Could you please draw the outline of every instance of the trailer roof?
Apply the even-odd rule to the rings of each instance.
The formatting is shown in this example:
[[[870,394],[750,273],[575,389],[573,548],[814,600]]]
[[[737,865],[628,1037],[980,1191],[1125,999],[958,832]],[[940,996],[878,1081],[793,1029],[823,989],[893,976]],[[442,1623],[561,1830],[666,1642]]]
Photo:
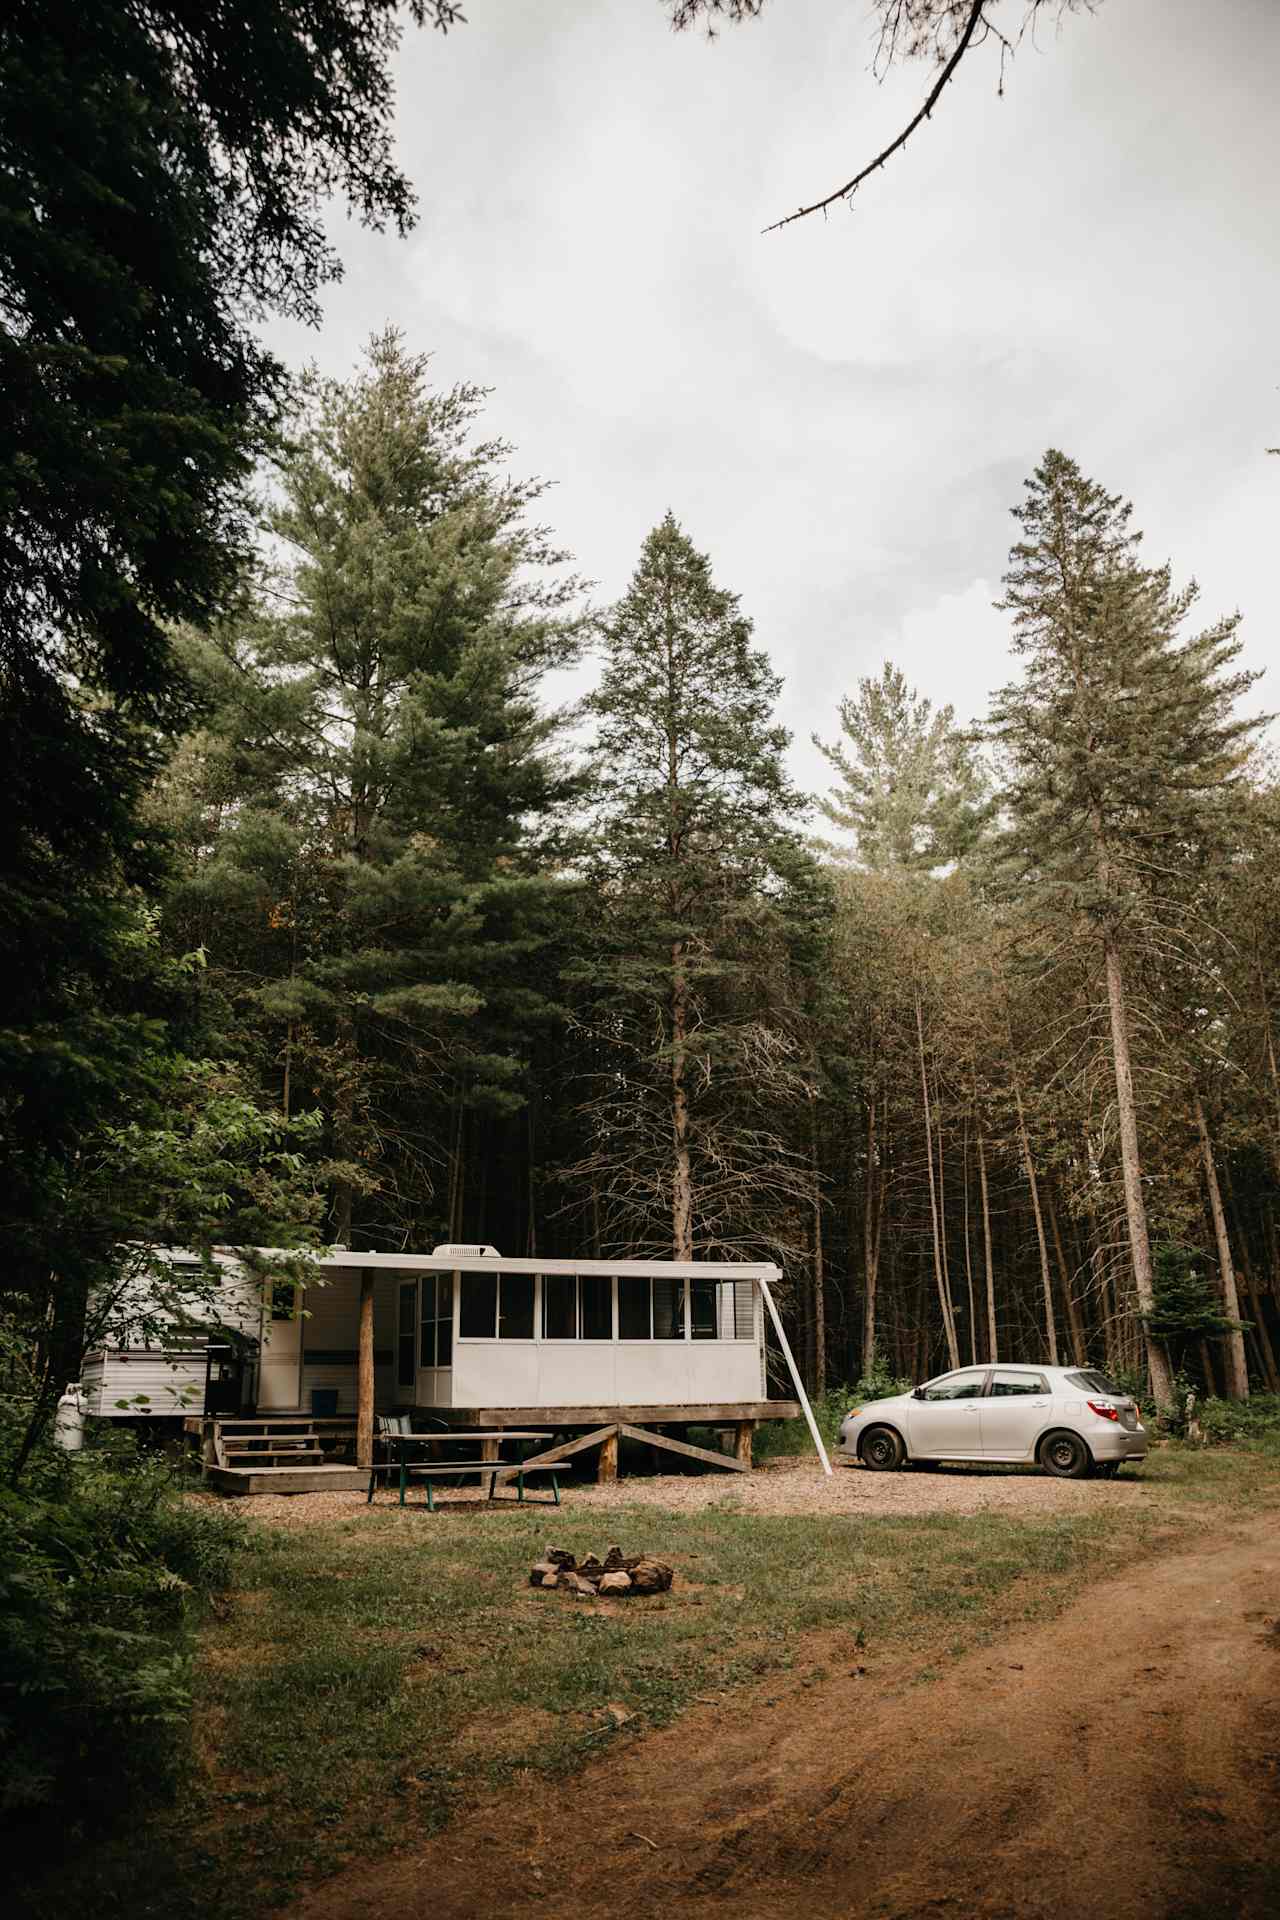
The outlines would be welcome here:
[[[505,1272],[535,1274],[596,1274],[607,1276],[771,1281],[781,1278],[781,1270],[770,1262],[653,1261],[576,1259],[572,1260],[484,1255],[394,1253],[339,1249],[319,1257],[316,1264],[323,1268],[423,1272]],[[237,1249],[219,1249],[219,1257],[232,1260],[248,1252],[264,1260],[297,1258],[297,1254],[269,1248]],[[187,1257],[178,1250],[169,1250],[177,1257]]]

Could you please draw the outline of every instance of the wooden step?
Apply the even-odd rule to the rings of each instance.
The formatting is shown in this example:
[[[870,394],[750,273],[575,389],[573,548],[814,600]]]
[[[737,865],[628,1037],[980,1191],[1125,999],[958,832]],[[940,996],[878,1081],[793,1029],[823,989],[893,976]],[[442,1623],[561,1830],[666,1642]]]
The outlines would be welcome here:
[[[297,1464],[322,1464],[326,1458],[320,1448],[306,1450],[281,1450],[265,1449],[261,1451],[231,1453],[224,1455],[227,1467],[250,1469],[256,1465]]]
[[[273,1446],[312,1446],[318,1444],[318,1436],[312,1433],[299,1434],[221,1435],[224,1447],[242,1449],[266,1445]]]

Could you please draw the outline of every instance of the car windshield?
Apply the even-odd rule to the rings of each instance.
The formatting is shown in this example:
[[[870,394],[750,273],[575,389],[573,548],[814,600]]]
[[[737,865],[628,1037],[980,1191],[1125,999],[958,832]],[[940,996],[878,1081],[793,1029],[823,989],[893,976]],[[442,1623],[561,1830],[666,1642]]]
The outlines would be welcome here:
[[[1129,1397],[1126,1390],[1099,1370],[1082,1370],[1066,1375],[1067,1383],[1084,1391],[1125,1398]]]

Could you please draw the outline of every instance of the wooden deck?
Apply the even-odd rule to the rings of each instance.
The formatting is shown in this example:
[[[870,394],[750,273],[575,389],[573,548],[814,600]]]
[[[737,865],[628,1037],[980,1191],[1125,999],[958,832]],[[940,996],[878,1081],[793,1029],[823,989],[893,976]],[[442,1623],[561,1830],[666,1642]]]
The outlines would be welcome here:
[[[575,1426],[592,1427],[607,1423],[665,1426],[730,1426],[741,1422],[799,1418],[802,1411],[798,1401],[770,1400],[755,1402],[711,1404],[525,1407],[414,1407],[414,1414],[435,1418],[459,1428],[482,1427],[553,1426],[561,1430]]]

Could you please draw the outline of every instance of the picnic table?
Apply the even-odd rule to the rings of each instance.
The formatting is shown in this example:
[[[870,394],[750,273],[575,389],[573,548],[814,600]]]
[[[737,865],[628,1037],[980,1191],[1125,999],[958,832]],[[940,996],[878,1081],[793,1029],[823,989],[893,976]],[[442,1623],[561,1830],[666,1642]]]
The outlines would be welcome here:
[[[528,1503],[560,1505],[558,1478],[559,1463],[526,1466],[521,1462],[503,1461],[494,1456],[488,1459],[427,1463],[411,1459],[411,1450],[424,1444],[434,1445],[444,1440],[466,1440],[497,1443],[504,1439],[531,1441],[549,1440],[550,1432],[507,1429],[488,1431],[470,1429],[419,1433],[392,1433],[383,1437],[396,1456],[388,1461],[371,1463],[367,1503],[371,1503],[379,1474],[398,1474],[399,1506],[404,1507],[406,1489],[412,1478],[423,1482],[428,1512],[434,1512],[433,1479],[473,1477],[489,1479],[488,1500],[495,1501],[498,1476],[514,1476],[517,1488],[517,1503],[526,1503],[525,1478],[543,1472],[551,1476],[552,1499],[530,1497]]]

